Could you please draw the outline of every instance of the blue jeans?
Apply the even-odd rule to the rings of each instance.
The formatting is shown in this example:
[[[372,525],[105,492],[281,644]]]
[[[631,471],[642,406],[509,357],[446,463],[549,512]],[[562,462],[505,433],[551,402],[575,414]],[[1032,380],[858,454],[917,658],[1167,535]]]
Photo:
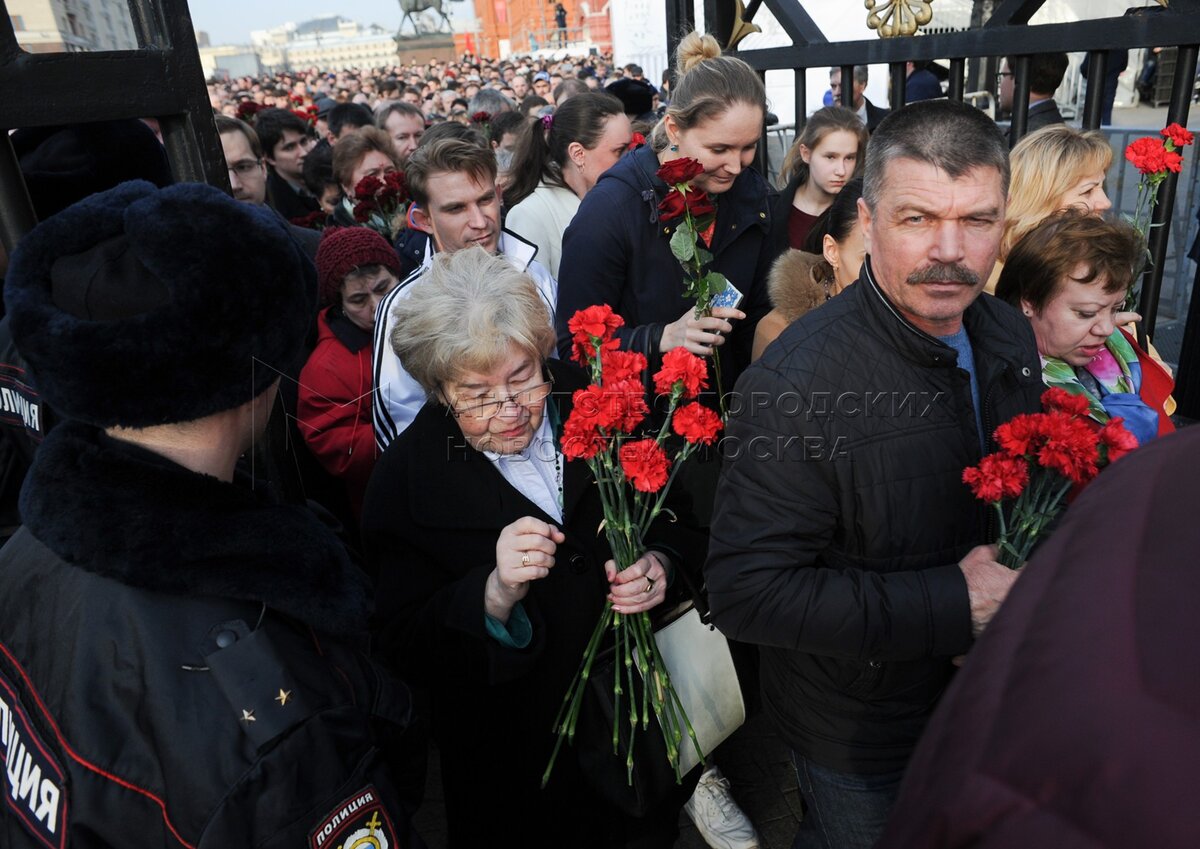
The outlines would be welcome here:
[[[897,796],[903,771],[874,775],[858,775],[834,771],[818,765],[794,750],[792,754],[804,807],[803,818],[791,849],[871,849],[882,835],[892,806]]]

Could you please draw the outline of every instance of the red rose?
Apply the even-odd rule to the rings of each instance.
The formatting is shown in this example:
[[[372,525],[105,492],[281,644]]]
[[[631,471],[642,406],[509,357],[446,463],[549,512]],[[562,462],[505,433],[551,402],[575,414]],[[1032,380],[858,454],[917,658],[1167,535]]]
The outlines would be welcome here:
[[[601,369],[603,384],[608,385],[628,380],[635,380],[640,382],[642,374],[647,367],[647,361],[645,356],[639,353],[626,351],[614,350],[601,352]]]
[[[1090,408],[1087,398],[1080,394],[1075,394],[1061,388],[1055,387],[1047,390],[1041,397],[1042,406],[1048,411],[1058,411],[1072,415],[1087,415]]]
[[[484,124],[489,122],[492,117],[490,113],[481,110],[471,115],[471,121],[478,124]]]
[[[976,467],[967,468],[963,473],[963,482],[970,486],[975,497],[986,502],[997,502],[1004,498],[1015,498],[1021,494],[1028,482],[1028,464],[1022,457],[1015,457],[1006,453],[999,452],[985,456]]]
[[[1194,137],[1192,133],[1177,123],[1172,123],[1161,131],[1161,135],[1170,140],[1176,149],[1190,145],[1194,142]]]
[[[561,441],[561,449],[564,457],[568,459],[579,459],[590,460],[605,447],[605,440],[589,420],[581,416],[577,416],[574,411],[564,425]]]
[[[664,163],[655,173],[663,182],[672,187],[688,182],[704,172],[704,168],[697,160],[687,157],[680,157]]]
[[[1153,175],[1166,170],[1165,156],[1167,152],[1162,139],[1151,137],[1142,137],[1129,144],[1126,149],[1125,156],[1142,174]]]
[[[641,146],[645,145],[646,141],[645,137],[640,132],[633,132],[631,139],[627,146],[627,150],[631,151]]]
[[[665,395],[671,394],[677,383],[682,386],[682,397],[689,399],[696,397],[702,389],[707,388],[707,365],[701,358],[689,352],[681,346],[664,353],[662,369],[654,375],[655,392]]]
[[[690,188],[685,197],[685,202],[689,211],[694,218],[700,218],[715,213],[715,207],[711,199],[707,193],[703,191]]]
[[[1114,462],[1139,446],[1136,437],[1124,427],[1123,418],[1114,416],[1108,423],[1104,425],[1099,434],[1099,438],[1107,463]]]
[[[672,418],[672,427],[675,432],[686,439],[689,443],[710,445],[715,441],[722,426],[721,420],[716,412],[698,403],[693,402],[677,409]]]
[[[663,449],[651,438],[622,444],[619,454],[621,467],[626,477],[637,491],[652,493],[659,491],[668,482],[670,463]]]
[[[377,193],[383,188],[383,183],[375,176],[369,175],[362,178],[354,188],[355,197],[360,199],[367,198],[374,198]]]
[[[660,202],[658,206],[659,214],[662,221],[669,221],[682,216],[687,208],[686,200],[682,194],[673,188]]]

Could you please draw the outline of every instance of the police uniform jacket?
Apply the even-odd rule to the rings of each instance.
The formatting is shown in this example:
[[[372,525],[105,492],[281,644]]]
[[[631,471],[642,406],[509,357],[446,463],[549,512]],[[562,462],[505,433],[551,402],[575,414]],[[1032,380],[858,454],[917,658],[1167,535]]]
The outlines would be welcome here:
[[[20,504],[27,524],[0,553],[0,755],[5,765],[0,796],[0,847],[258,847],[417,846],[380,748],[408,719],[408,692],[349,647],[367,617],[365,582],[334,536],[300,507],[266,504],[246,488],[205,477],[81,423],[67,422],[48,435],[33,464]]]

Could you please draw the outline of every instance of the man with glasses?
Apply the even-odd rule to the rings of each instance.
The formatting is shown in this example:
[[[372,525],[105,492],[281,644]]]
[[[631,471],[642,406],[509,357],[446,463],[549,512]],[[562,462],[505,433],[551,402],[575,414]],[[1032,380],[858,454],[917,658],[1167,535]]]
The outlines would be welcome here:
[[[217,116],[215,120],[227,166],[233,197],[238,201],[260,206],[266,205],[268,174],[263,159],[261,142],[255,130],[243,121],[226,116]],[[310,259],[314,260],[321,235],[316,231],[288,223],[290,231]]]
[[[255,128],[259,136],[264,159],[268,166],[267,191],[269,204],[288,220],[299,218],[319,209],[318,201],[305,188],[303,180],[303,161],[316,141],[307,123],[296,115],[286,110],[274,108],[260,111],[255,118]]]
[[[1054,94],[1062,82],[1069,63],[1066,52],[1055,52],[1032,55],[1029,70],[1029,100],[1027,114],[1026,135],[1048,126],[1065,123],[1054,98]],[[1011,113],[1013,106],[1014,86],[1013,61],[1007,56],[1003,64],[1003,69],[999,74],[999,104],[1002,111]]]
[[[423,264],[383,300],[375,325],[373,407],[376,440],[382,451],[411,423],[427,398],[417,381],[405,371],[392,349],[391,338],[396,325],[391,308],[427,279],[434,252],[450,253],[478,245],[490,253],[501,255],[533,279],[552,316],[557,300],[557,282],[535,258],[536,247],[500,226],[500,193],[496,186],[497,164],[493,152],[484,146],[452,138],[442,138],[419,147],[407,160],[406,180],[414,205],[410,218],[416,228],[430,234],[431,243]]]

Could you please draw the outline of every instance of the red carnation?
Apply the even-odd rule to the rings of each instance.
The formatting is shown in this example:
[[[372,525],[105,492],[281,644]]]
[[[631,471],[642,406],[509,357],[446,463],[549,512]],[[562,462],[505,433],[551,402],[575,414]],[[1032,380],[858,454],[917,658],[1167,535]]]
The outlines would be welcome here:
[[[1086,415],[1090,407],[1087,398],[1080,394],[1075,394],[1061,388],[1055,387],[1046,390],[1041,397],[1043,408],[1049,411],[1058,411],[1072,415]]]
[[[376,212],[378,208],[372,199],[367,198],[357,202],[354,206],[353,213],[356,222],[361,223],[366,223],[374,212]]]
[[[675,432],[686,439],[689,443],[711,445],[716,439],[718,434],[722,427],[721,419],[714,411],[698,403],[691,403],[677,409],[672,418],[672,427]]]
[[[355,197],[359,199],[370,198],[374,198],[379,191],[383,188],[383,184],[380,179],[372,175],[368,175],[363,177],[354,188]]]
[[[1019,456],[1028,455],[1036,451],[1043,433],[1039,425],[1040,415],[1028,414],[1020,414],[996,429],[995,434],[996,441],[1003,449],[1011,454]]]
[[[568,459],[579,459],[590,460],[605,447],[605,439],[586,417],[577,416],[573,413],[564,424],[561,442],[561,449],[564,456]]]
[[[1136,437],[1124,427],[1123,418],[1114,416],[1100,431],[1099,436],[1100,443],[1104,450],[1108,464],[1114,462],[1139,446]]]
[[[604,385],[609,385],[628,380],[635,380],[640,382],[642,374],[647,367],[647,361],[645,356],[635,352],[615,350],[604,350],[601,354],[601,372]]]
[[[639,147],[645,145],[646,141],[645,137],[640,132],[633,132],[631,139],[627,146],[627,150],[634,150]]]
[[[681,385],[683,398],[691,399],[697,396],[701,390],[707,387],[707,366],[703,360],[682,347],[677,347],[664,354],[662,369],[654,375],[655,392],[665,395],[671,394],[677,384]]]
[[[1178,153],[1171,151],[1165,151],[1163,155],[1163,163],[1165,168],[1170,171],[1176,173],[1180,173],[1182,166],[1182,156]]]
[[[1014,498],[1020,495],[1027,483],[1029,470],[1027,462],[1022,457],[1015,457],[1006,453],[999,452],[984,456],[978,466],[965,469],[962,476],[963,482],[970,486],[976,498],[988,502],[996,502],[1004,498]]]
[[[1161,131],[1162,135],[1171,141],[1176,149],[1190,145],[1194,142],[1194,137],[1192,133],[1177,123],[1172,123]]]
[[[613,337],[615,330],[624,324],[624,320],[607,305],[594,305],[576,312],[568,322],[568,328],[573,335],[573,347],[572,358],[581,365],[587,365],[596,354],[594,339],[600,339],[602,350],[615,350],[620,344]]]
[[[1060,412],[1043,414],[1041,423],[1045,441],[1036,451],[1036,459],[1039,464],[1067,478],[1075,483],[1086,483],[1096,475],[1099,453],[1095,433],[1086,421]]]
[[[697,160],[687,157],[680,157],[664,163],[657,171],[656,175],[669,186],[675,186],[686,183],[704,172],[704,168]]]
[[[637,491],[652,493],[659,491],[668,482],[670,463],[665,452],[654,439],[644,439],[626,443],[620,447],[619,457],[622,470]]]
[[[1142,137],[1129,144],[1126,149],[1125,156],[1142,174],[1154,175],[1166,170],[1166,151],[1163,140],[1152,137]]]
[[[577,416],[592,427],[612,432],[631,432],[642,422],[649,411],[645,402],[644,391],[639,381],[628,380],[603,387],[592,385],[576,392],[573,397],[573,417]]]

